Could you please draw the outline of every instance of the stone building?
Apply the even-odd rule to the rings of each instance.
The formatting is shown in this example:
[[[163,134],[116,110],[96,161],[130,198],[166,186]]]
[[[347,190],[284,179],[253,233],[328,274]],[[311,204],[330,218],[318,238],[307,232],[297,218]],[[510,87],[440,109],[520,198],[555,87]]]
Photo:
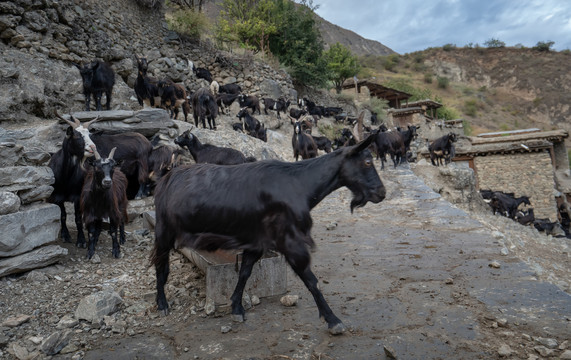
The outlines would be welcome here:
[[[558,204],[567,203],[571,194],[565,189],[569,189],[569,162],[564,142],[568,135],[565,130],[542,131],[538,129],[528,129],[506,132],[488,133],[473,137],[468,137],[467,141],[463,141],[461,146],[456,146],[456,156],[453,160],[457,165],[469,167],[474,170],[477,188],[514,193],[516,197],[523,196],[529,196],[536,218],[548,218],[552,221],[558,220]],[[428,158],[428,152],[424,151],[423,155]]]

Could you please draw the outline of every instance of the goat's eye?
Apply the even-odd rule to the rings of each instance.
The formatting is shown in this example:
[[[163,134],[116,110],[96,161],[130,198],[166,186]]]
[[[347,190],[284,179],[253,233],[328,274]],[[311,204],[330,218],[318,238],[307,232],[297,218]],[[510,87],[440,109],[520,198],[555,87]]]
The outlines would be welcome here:
[[[365,166],[367,167],[371,167],[373,165],[373,161],[370,159],[368,159],[364,161]]]

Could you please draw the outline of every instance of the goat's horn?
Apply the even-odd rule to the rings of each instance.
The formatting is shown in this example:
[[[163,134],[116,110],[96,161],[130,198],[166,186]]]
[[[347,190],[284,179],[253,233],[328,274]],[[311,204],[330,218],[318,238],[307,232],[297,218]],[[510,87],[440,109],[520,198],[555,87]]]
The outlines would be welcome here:
[[[94,148],[93,151],[94,149],[94,155],[96,160],[101,160],[101,157],[98,151],[96,151],[98,150]]]
[[[108,158],[110,160],[112,160],[116,149],[116,147],[114,147],[110,152]]]
[[[88,122],[84,125],[85,128],[89,128],[89,126],[95,122],[97,122],[99,120],[100,116],[98,115],[96,118]]]
[[[73,129],[76,129],[80,124],[77,122],[73,122],[69,120],[64,118],[55,110],[55,115],[62,120],[63,120],[69,124]]]

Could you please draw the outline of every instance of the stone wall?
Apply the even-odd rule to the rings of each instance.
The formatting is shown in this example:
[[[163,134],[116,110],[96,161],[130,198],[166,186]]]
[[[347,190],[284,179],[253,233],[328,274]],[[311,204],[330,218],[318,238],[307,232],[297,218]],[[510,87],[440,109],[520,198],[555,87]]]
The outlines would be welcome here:
[[[162,11],[141,7],[136,0],[115,1],[111,0],[16,0],[0,2],[0,115],[0,121],[25,122],[35,118],[53,118],[54,108],[66,113],[81,111],[84,107],[81,78],[73,63],[89,62],[95,59],[101,59],[110,63],[117,74],[111,107],[115,110],[140,110],[133,88],[137,73],[135,55],[145,55],[149,61],[149,74],[159,79],[168,78],[185,85],[191,92],[209,84],[205,80],[197,79],[189,69],[188,61],[192,60],[196,67],[207,67],[219,83],[239,83],[245,93],[273,97],[285,95],[294,100],[297,96],[290,77],[286,72],[258,62],[252,57],[238,57],[218,50],[206,43],[198,44],[185,41],[168,29]]]
[[[552,222],[557,220],[557,210],[554,192],[554,176],[552,162],[549,152],[544,152],[523,153],[500,155],[477,156],[474,160],[480,189],[488,189],[507,192],[514,192],[516,197],[525,195],[530,197],[531,207],[533,207],[536,218],[550,218]]]
[[[2,166],[0,170],[0,277],[40,266],[45,266],[58,261],[67,254],[67,249],[52,244],[58,236],[60,211],[57,205],[44,203],[53,190],[54,175],[48,165],[50,157],[46,150],[33,146],[24,146],[23,144],[33,132],[27,130],[7,131],[0,128],[0,162]]]

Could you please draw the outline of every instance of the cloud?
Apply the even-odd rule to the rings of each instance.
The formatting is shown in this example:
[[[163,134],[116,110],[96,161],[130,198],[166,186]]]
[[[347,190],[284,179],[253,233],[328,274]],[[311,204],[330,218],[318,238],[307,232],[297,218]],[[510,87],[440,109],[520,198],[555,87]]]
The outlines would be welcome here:
[[[521,44],[530,48],[540,41],[554,41],[554,50],[571,49],[571,2],[554,0],[492,0],[488,1],[476,0],[442,0],[426,2],[422,0],[401,0],[396,2],[376,1],[368,0],[353,2],[337,0],[328,0],[318,5],[317,14],[334,24],[353,31],[368,39],[377,40],[400,54],[451,44],[461,47],[471,43],[483,46],[486,41],[492,38],[505,42],[507,46]]]

